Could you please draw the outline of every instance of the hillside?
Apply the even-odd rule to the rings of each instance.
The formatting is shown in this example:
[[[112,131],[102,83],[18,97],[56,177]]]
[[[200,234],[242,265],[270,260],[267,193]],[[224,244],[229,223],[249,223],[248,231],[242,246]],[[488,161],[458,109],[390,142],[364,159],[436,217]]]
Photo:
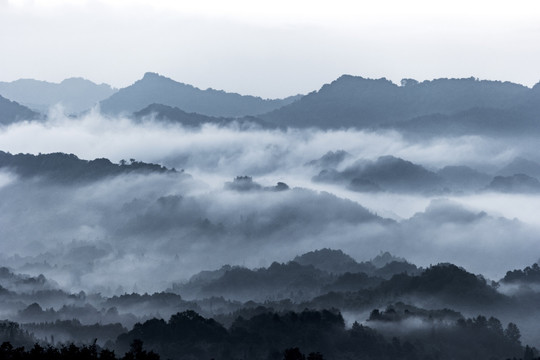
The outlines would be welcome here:
[[[8,98],[37,111],[44,113],[48,112],[49,107],[59,104],[64,107],[66,113],[78,113],[87,110],[102,100],[114,94],[116,90],[109,85],[105,84],[96,84],[88,80],[80,78],[68,78],[59,83],[55,83],[30,79],[21,79],[11,82],[0,82],[0,94]]]
[[[40,115],[26,107],[21,105],[15,101],[11,101],[1,96],[0,97],[0,125],[5,125],[23,120],[30,120],[39,118]]]
[[[237,117],[260,114],[271,111],[293,102],[298,97],[291,97],[281,100],[268,100],[252,96],[247,96],[211,89],[202,90],[190,85],[178,82],[155,73],[146,73],[142,79],[127,87],[122,89],[107,99],[100,102],[102,112],[111,114],[128,113],[136,112],[152,104],[160,104],[178,108],[189,113],[197,113],[202,115],[218,117]]]
[[[110,176],[119,175],[123,173],[136,172],[144,173],[155,172],[164,172],[173,171],[159,165],[146,163],[133,160],[130,164],[125,163],[119,164],[114,164],[110,160],[102,158],[89,161],[80,159],[73,154],[57,153],[33,155],[31,154],[18,154],[14,155],[6,152],[0,151],[0,169],[6,169],[14,172],[18,175],[25,178],[40,177],[52,181],[64,183],[71,183],[79,181],[91,181]]]
[[[463,79],[438,79],[419,83],[413,80],[403,81],[403,85],[399,86],[385,79],[369,79],[348,75],[344,75],[331,83],[325,85],[318,91],[312,92],[294,103],[262,116],[266,120],[284,126],[303,127],[339,128],[343,127],[372,128],[385,124],[403,121],[424,116],[441,115],[446,116],[476,108],[484,108],[510,111],[532,101],[536,96],[536,92],[526,87],[508,82],[477,80],[473,78]]]

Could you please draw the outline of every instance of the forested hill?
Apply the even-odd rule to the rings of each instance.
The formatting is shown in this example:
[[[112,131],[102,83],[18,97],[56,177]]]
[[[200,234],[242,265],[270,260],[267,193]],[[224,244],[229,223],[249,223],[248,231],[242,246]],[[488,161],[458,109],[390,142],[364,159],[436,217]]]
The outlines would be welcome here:
[[[440,126],[445,129],[452,130],[452,124],[458,123],[466,132],[468,125],[476,129],[482,124],[503,125],[518,120],[529,123],[534,114],[538,113],[538,101],[540,97],[540,86],[531,89],[524,86],[508,82],[478,80],[473,78],[461,79],[439,79],[421,82],[410,79],[403,79],[401,87],[385,79],[368,79],[356,76],[344,75],[331,83],[291,104],[262,116],[263,119],[283,126],[302,127],[338,128],[342,127],[373,128],[386,124],[392,124],[417,118],[428,117],[406,126],[414,130],[416,122],[432,126]],[[436,114],[439,118],[431,120]]]
[[[5,125],[20,121],[27,120],[31,120],[39,118],[39,114],[20,104],[14,101],[11,101],[1,96],[0,97],[0,125]]]
[[[537,311],[538,293],[527,291],[510,296],[497,292],[498,285],[453,264],[439,264],[422,269],[384,252],[370,261],[360,263],[340,250],[322,249],[296,256],[294,261],[284,264],[273,263],[269,268],[251,269],[227,266],[219,270],[197,274],[185,287],[175,287],[181,294],[167,292],[138,294],[134,293],[108,297],[98,293],[70,293],[59,288],[55,281],[42,275],[32,276],[21,274],[7,268],[0,268],[0,304],[8,320],[0,321],[0,359],[158,359],[240,359],[384,359],[392,360],[433,359],[499,359],[519,358],[533,360],[538,353],[522,335],[518,321],[523,314],[534,321]],[[293,298],[243,302],[231,300],[223,290],[227,288],[234,292],[286,289],[289,284],[309,297],[321,290],[324,294],[307,301],[297,301]],[[512,281],[511,276],[524,283],[522,274],[538,274],[538,264],[510,272],[502,282]],[[184,298],[195,286],[202,290],[201,297],[191,300]],[[314,265],[320,257],[328,259],[324,264]],[[78,251],[91,252],[91,246]],[[348,263],[343,267],[337,266],[340,261]]]
[[[222,117],[216,117],[203,115],[196,113],[189,113],[175,107],[159,104],[151,104],[141,110],[133,113],[133,117],[138,121],[152,120],[156,121],[181,124],[186,127],[191,128],[199,128],[205,124],[213,124],[219,126],[226,126],[234,124],[238,125],[240,127],[248,127],[257,126],[265,128],[276,128],[273,124],[264,121],[258,118],[252,116],[248,116],[240,118]]]
[[[207,116],[224,117],[235,117],[265,113],[281,107],[295,101],[297,97],[271,100],[253,96],[248,96],[211,89],[202,90],[193,86],[175,81],[155,73],[146,73],[142,79],[127,87],[120,90],[100,103],[101,110],[106,113],[111,113],[115,114],[124,112],[131,113],[138,111],[152,104],[160,104],[179,108],[189,113],[193,112]]]
[[[24,178],[39,177],[56,182],[66,183],[92,181],[111,176],[129,173],[155,173],[176,172],[176,169],[168,169],[160,165],[138,161],[131,159],[130,162],[122,161],[118,164],[114,164],[110,160],[103,158],[91,160],[83,160],[72,154],[59,153],[43,154],[36,155],[30,154],[12,154],[8,152],[0,151],[0,169],[13,172]]]
[[[51,106],[59,104],[63,107],[66,113],[78,113],[87,110],[102,100],[114,94],[116,90],[109,85],[105,84],[97,84],[82,78],[68,78],[59,83],[55,83],[31,79],[21,79],[10,82],[0,82],[0,94],[9,99],[17,102],[32,109],[46,114]]]

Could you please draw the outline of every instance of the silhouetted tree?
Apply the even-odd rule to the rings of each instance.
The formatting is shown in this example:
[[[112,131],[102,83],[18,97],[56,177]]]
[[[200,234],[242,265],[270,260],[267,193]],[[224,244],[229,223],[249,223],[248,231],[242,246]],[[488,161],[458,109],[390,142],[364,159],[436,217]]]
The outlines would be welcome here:
[[[305,356],[300,352],[299,348],[295,347],[296,348],[290,348],[285,350],[284,353],[284,360],[305,360]]]
[[[313,352],[308,354],[307,360],[324,360],[323,355],[318,352]]]
[[[504,332],[505,337],[510,341],[513,343],[520,344],[520,342],[521,334],[519,329],[515,323],[510,322]]]

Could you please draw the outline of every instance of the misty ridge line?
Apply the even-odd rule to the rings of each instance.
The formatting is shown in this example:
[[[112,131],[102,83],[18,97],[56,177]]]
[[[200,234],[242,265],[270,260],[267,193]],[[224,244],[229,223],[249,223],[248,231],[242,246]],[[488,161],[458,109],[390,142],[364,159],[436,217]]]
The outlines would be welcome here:
[[[424,268],[415,265],[402,258],[396,257],[387,252],[382,252],[370,260],[358,262],[342,251],[325,248],[298,255],[292,260],[282,263],[274,262],[268,267],[249,268],[238,265],[234,266],[226,265],[217,270],[204,270],[194,275],[187,281],[180,283],[173,283],[171,288],[150,295],[158,297],[162,294],[168,294],[173,298],[196,302],[215,297],[223,297],[233,305],[241,309],[242,303],[233,303],[239,300],[246,302],[255,301],[268,304],[286,299],[292,300],[299,308],[309,300],[321,301],[319,295],[332,292],[345,293],[361,291],[376,292],[384,292],[380,296],[384,295],[385,288],[394,287],[399,288],[398,284],[407,279],[413,280],[407,289],[399,289],[399,292],[425,293],[442,301],[450,297],[458,308],[465,309],[470,306],[484,307],[487,303],[475,303],[475,294],[455,293],[451,287],[478,287],[487,292],[483,301],[494,304],[511,295],[530,296],[527,292],[520,293],[516,288],[501,289],[501,286],[524,285],[534,285],[538,283],[540,272],[538,262],[523,269],[508,270],[503,278],[497,281],[488,281],[481,275],[475,275],[462,268],[449,263],[442,263]],[[140,294],[119,288],[116,295],[108,297],[99,293],[93,294],[82,291],[78,294],[68,293],[53,280],[42,275],[34,276],[17,273],[3,266],[0,270],[3,290],[7,290],[17,297],[37,291],[52,292],[58,291],[65,301],[73,295],[94,305],[102,301],[111,305],[137,307],[129,302],[123,303],[121,300],[129,295],[137,299],[135,303],[143,301],[150,294]],[[453,283],[454,279],[447,277],[448,274],[469,279],[472,283],[463,282]],[[55,299],[43,295],[44,304],[48,304]],[[20,314],[25,317],[34,317],[28,309]],[[364,304],[355,305],[351,303],[345,310],[351,310]],[[438,283],[433,283],[431,277],[440,277]],[[238,277],[247,278],[246,282],[237,282]],[[310,276],[317,281],[307,281]]]
[[[537,130],[535,116],[538,112],[539,86],[530,88],[507,82],[479,80],[474,78],[462,79],[438,79],[419,83],[412,79],[404,79],[399,86],[383,78],[377,80],[345,75],[315,91],[304,96],[297,96],[279,100],[269,100],[212,90],[201,90],[154,73],[146,73],[142,79],[99,101],[99,109],[105,114],[115,115],[124,114],[140,120],[149,117],[163,121],[170,121],[196,127],[204,123],[228,124],[234,121],[266,127],[315,127],[324,128],[395,129],[409,136],[433,136],[442,132],[455,135],[468,134],[485,134],[499,136]],[[2,123],[9,123],[23,119],[22,115],[12,116]],[[68,103],[65,111],[70,112]],[[48,107],[56,104],[49,102]]]
[[[99,344],[106,348],[125,351],[126,337],[143,336],[146,343],[163,354],[159,344],[145,335],[140,330],[159,321],[165,324],[163,319],[187,316],[192,319],[201,316],[211,317],[232,330],[240,319],[255,321],[262,316],[295,316],[291,311],[304,314],[321,310],[306,310],[328,307],[347,299],[343,315],[333,309],[345,329],[358,329],[357,315],[350,319],[348,313],[369,310],[361,324],[386,336],[404,336],[403,332],[428,331],[461,331],[471,319],[467,319],[467,313],[481,309],[497,308],[500,313],[509,312],[516,316],[515,307],[517,303],[528,308],[532,305],[529,293],[519,293],[519,299],[497,293],[498,283],[489,283],[482,276],[474,275],[452,264],[439,264],[422,269],[384,252],[367,262],[359,263],[339,250],[321,249],[297,256],[286,264],[273,263],[270,267],[252,270],[227,266],[215,272],[204,271],[192,277],[190,282],[167,291],[150,294],[125,293],[109,297],[88,293],[71,294],[58,290],[54,283],[42,276],[35,278],[14,273],[4,267],[0,269],[2,285],[9,289],[11,298],[26,301],[25,293],[40,288],[38,299],[42,305],[61,302],[69,304],[46,309],[37,303],[21,307],[14,318],[25,329],[46,341],[53,333],[56,340],[69,339],[86,342],[89,336],[99,335]],[[233,290],[237,297],[243,292],[234,287],[254,288],[250,281],[257,282],[257,292],[270,290],[269,294],[285,296],[289,301],[284,301],[279,298],[244,302],[232,301],[222,296],[187,300],[177,293],[189,294],[189,289],[204,289],[209,296],[213,291],[223,295],[222,287]],[[540,271],[537,264],[522,270],[509,271],[501,283],[536,282]],[[393,289],[395,297],[385,310],[379,307],[377,297],[387,298],[387,289]],[[427,297],[436,301],[440,308],[423,308],[417,304]],[[238,283],[234,278],[246,271],[252,274],[247,283]],[[488,319],[480,315],[473,318],[475,328]],[[449,301],[461,311],[442,308]],[[502,326],[498,319],[490,317],[491,326]],[[162,313],[156,318],[146,317],[157,309]],[[80,321],[63,320],[76,313]],[[300,298],[294,299],[288,298],[295,290]],[[516,334],[513,340],[517,346],[521,335]],[[307,281],[306,275],[313,276],[316,282]],[[368,294],[372,301],[359,301]],[[302,288],[298,287],[297,278],[302,278]],[[100,324],[91,325],[97,319],[101,319]],[[18,337],[10,341],[22,341]],[[324,294],[317,297],[320,290]],[[364,285],[358,290],[358,284]]]
[[[319,174],[313,177],[312,181],[326,183],[345,183],[350,190],[360,192],[418,192],[439,195],[448,194],[452,191],[467,191],[472,192],[491,191],[507,193],[533,193],[540,192],[540,182],[535,178],[524,173],[529,172],[538,176],[540,172],[540,164],[519,157],[499,170],[497,174],[509,174],[509,176],[489,175],[465,166],[446,166],[435,172],[426,169],[420,165],[392,156],[381,156],[375,161],[361,159],[357,160],[340,172],[332,168],[353,156],[344,151],[330,152],[318,159],[309,161],[303,165],[322,169]],[[104,158],[92,160],[81,160],[73,154],[56,153],[35,155],[27,154],[13,155],[0,150],[0,167],[16,173],[23,177],[31,177],[42,176],[51,180],[70,183],[86,180],[97,180],[104,177],[131,173],[176,173],[176,168],[168,169],[163,166],[137,161],[132,158],[128,162],[122,158],[117,165]],[[259,190],[264,188],[248,176],[237,176],[234,181],[225,183],[225,188],[241,191]],[[278,181],[278,187],[284,190],[288,189],[287,184]],[[385,189],[378,184],[385,184]]]
[[[0,312],[9,322],[0,323],[0,342],[4,329],[28,329],[43,345],[74,341],[89,345],[96,337],[98,346],[121,353],[129,351],[129,342],[138,339],[165,358],[216,357],[233,335],[243,344],[252,336],[279,341],[261,330],[277,323],[320,329],[324,323],[345,339],[364,338],[390,350],[387,359],[404,359],[405,349],[431,348],[426,333],[436,334],[443,359],[470,357],[471,340],[483,338],[492,345],[477,350],[489,359],[538,355],[527,344],[538,346],[539,243],[537,210],[540,191],[540,157],[537,152],[539,87],[473,79],[439,79],[420,83],[408,78],[398,86],[385,79],[368,79],[345,75],[309,94],[275,101],[212,90],[201,90],[150,72],[128,88],[112,89],[76,79],[50,90],[27,91],[24,104],[0,98],[0,270]],[[305,353],[321,351],[319,347],[279,340],[280,350],[264,345],[253,358],[282,358],[282,350],[300,346]],[[183,327],[202,330],[189,340],[200,352],[180,347],[174,339]],[[69,88],[77,97],[92,90],[102,99],[76,103],[61,92]],[[45,105],[47,116],[31,110],[30,103]],[[346,358],[335,346],[327,346],[324,353]],[[208,340],[207,334],[221,334],[218,342]],[[63,96],[64,106],[49,103]],[[21,333],[20,344],[33,341]],[[49,91],[52,96],[39,99],[40,92]],[[183,349],[169,354],[167,346]],[[32,80],[18,85],[33,86]]]
[[[19,154],[13,155],[0,150],[0,167],[14,173],[23,178],[43,177],[51,181],[74,185],[74,184],[85,181],[96,181],[108,177],[117,176],[122,174],[137,173],[143,174],[147,173],[177,173],[176,169],[168,169],[162,166],[138,161],[132,158],[128,161],[121,159],[118,164],[113,164],[110,160],[103,158],[91,160],[82,160],[73,154],[57,153],[32,155],[30,154]],[[179,173],[183,173],[182,169]]]
[[[91,186],[78,187],[71,185],[72,190],[50,188],[54,192],[44,197],[45,184],[29,184],[13,182],[4,187],[4,207],[11,210],[4,216],[4,238],[33,237],[40,232],[39,225],[30,227],[16,220],[18,212],[33,204],[35,219],[44,218],[54,229],[56,223],[61,232],[52,232],[50,245],[57,244],[61,233],[66,231],[64,241],[72,241],[72,236],[95,244],[94,260],[100,263],[110,261],[125,266],[134,258],[129,254],[143,244],[147,238],[159,240],[143,251],[153,255],[148,260],[152,263],[152,257],[170,254],[161,260],[168,261],[175,268],[182,268],[182,263],[176,265],[174,255],[187,250],[182,250],[195,236],[200,238],[198,245],[203,253],[213,247],[212,258],[222,256],[215,245],[229,247],[230,243],[247,245],[246,252],[261,246],[267,240],[276,244],[292,236],[297,241],[312,238],[313,245],[320,241],[330,244],[335,237],[331,235],[336,226],[340,227],[344,246],[356,246],[354,232],[359,230],[383,240],[378,246],[388,249],[398,246],[409,254],[414,253],[414,243],[400,244],[395,242],[402,232],[414,232],[427,239],[438,226],[462,227],[462,232],[473,238],[486,229],[498,229],[500,238],[504,239],[509,231],[528,228],[524,223],[509,223],[503,218],[497,218],[478,211],[472,211],[456,202],[436,200],[421,212],[395,225],[383,217],[377,216],[362,206],[362,202],[355,202],[326,193],[297,188],[277,194],[275,190],[288,190],[285,183],[279,184],[268,192],[251,178],[239,177],[231,183],[221,183],[219,189],[191,192],[201,188],[200,179],[181,176],[159,178],[155,176],[145,179],[128,175],[116,180],[102,180]],[[69,222],[45,215],[44,210],[51,206],[61,213],[70,208]],[[42,247],[31,256],[60,262]],[[477,240],[478,249],[471,249],[467,263],[474,262],[474,254],[485,251]],[[85,271],[98,271],[90,276],[97,282],[102,270],[92,267]],[[211,241],[219,232],[224,236],[218,243]],[[197,265],[194,258],[192,264],[184,263],[184,270]],[[413,229],[417,226],[424,228],[422,236]],[[152,269],[141,269],[141,273],[158,270],[152,265]],[[59,154],[42,158],[66,158]],[[34,194],[39,194],[40,203],[35,203]],[[124,280],[121,276],[113,281],[121,284]],[[488,245],[491,237],[482,235]],[[19,190],[26,192],[25,198],[18,194]],[[322,207],[327,208],[326,213],[317,212]],[[311,204],[312,208],[305,208],[300,204]],[[155,194],[156,185],[163,190]],[[457,247],[462,246],[461,242],[455,242]],[[521,241],[529,241],[526,235]],[[146,261],[140,257],[139,264]],[[476,269],[483,269],[479,263]],[[115,239],[112,243],[106,238]],[[418,247],[426,246],[419,242]],[[278,247],[273,252],[280,252]]]

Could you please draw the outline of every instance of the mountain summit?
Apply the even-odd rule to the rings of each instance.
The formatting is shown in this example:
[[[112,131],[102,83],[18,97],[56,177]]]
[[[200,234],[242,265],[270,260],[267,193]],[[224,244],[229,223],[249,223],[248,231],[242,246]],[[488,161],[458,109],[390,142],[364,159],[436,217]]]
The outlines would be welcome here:
[[[524,86],[507,82],[480,80],[474,78],[458,79],[439,79],[421,82],[405,78],[401,87],[386,79],[368,79],[356,76],[343,75],[331,83],[325,85],[318,91],[310,93],[296,102],[263,116],[263,119],[283,126],[332,128],[347,127],[376,127],[382,124],[398,122],[422,116],[437,114],[448,115],[475,108],[510,109],[523,104],[532,96],[533,90]]]
[[[155,73],[147,72],[142,79],[127,87],[120,90],[109,98],[101,102],[101,110],[106,113],[115,114],[136,112],[152,104],[160,104],[178,108],[189,113],[197,113],[202,115],[218,117],[238,117],[265,113],[276,109],[293,102],[298,97],[293,97],[277,100],[270,100],[252,96],[248,96],[211,89],[202,90],[193,86],[175,81]]]
[[[0,125],[5,125],[16,122],[24,120],[31,120],[39,118],[39,114],[20,104],[14,101],[11,101],[1,96],[0,97]]]
[[[87,110],[102,100],[112,95],[116,90],[106,84],[96,84],[91,81],[81,78],[71,78],[63,80],[61,83],[54,83],[30,79],[21,79],[11,82],[0,82],[0,94],[9,99],[17,102],[32,109],[46,114],[50,107],[61,103],[67,113],[78,113]]]

